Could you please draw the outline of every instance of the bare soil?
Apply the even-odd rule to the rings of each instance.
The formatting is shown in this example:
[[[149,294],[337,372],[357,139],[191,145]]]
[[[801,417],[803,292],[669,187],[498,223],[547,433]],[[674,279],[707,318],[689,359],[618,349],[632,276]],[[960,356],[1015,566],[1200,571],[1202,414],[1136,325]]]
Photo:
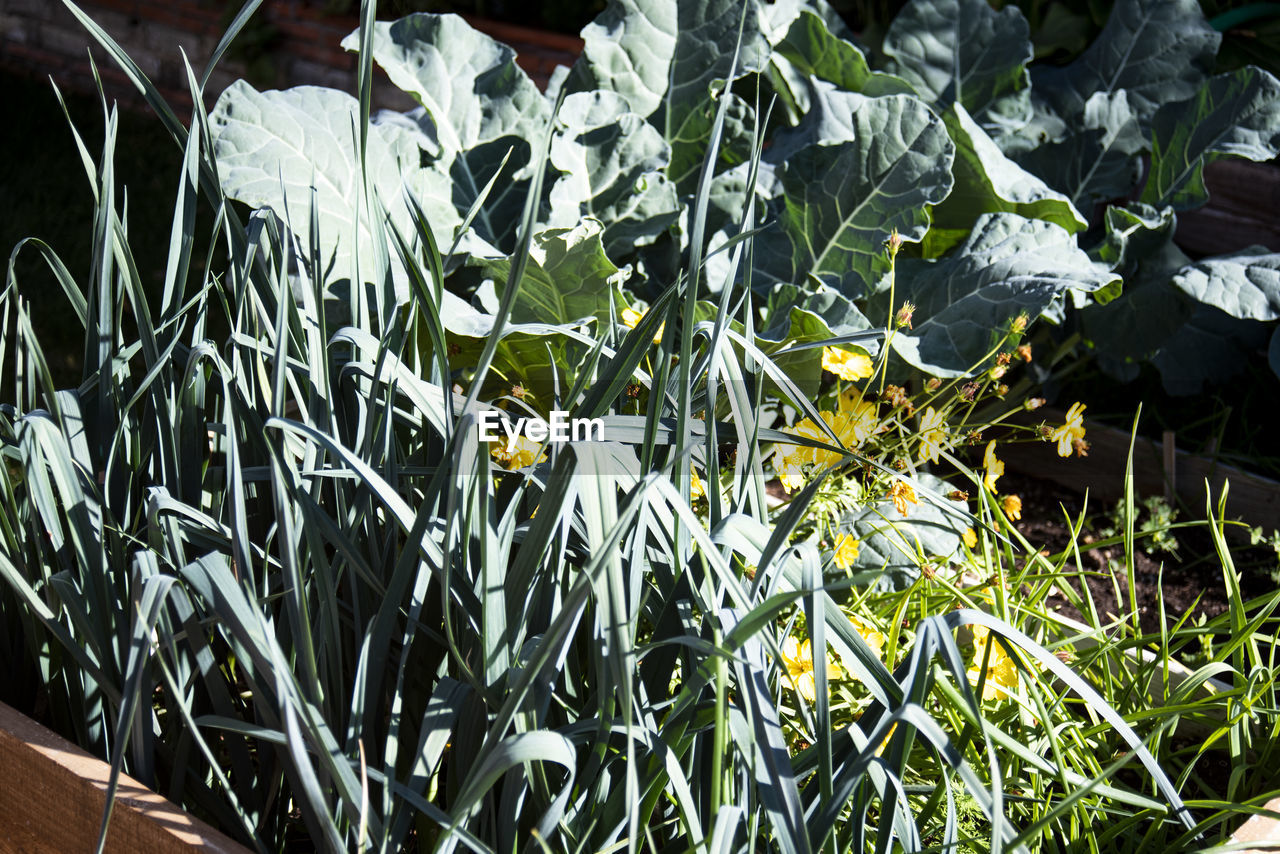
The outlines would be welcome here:
[[[1135,592],[1141,627],[1145,633],[1158,633],[1162,598],[1167,625],[1172,625],[1191,609],[1193,619],[1202,615],[1211,618],[1228,611],[1229,603],[1223,572],[1208,530],[1199,526],[1175,531],[1179,548],[1172,554],[1151,548],[1146,538],[1135,542]],[[1018,494],[1023,501],[1022,518],[1016,527],[1034,545],[1056,554],[1069,547],[1071,539],[1067,519],[1077,520],[1085,507],[1084,497],[1053,483],[1011,473],[1000,480],[1001,492]],[[1130,606],[1123,545],[1089,547],[1104,538],[1098,531],[1111,523],[1106,514],[1114,508],[1091,500],[1079,543],[1081,563],[1092,596],[1101,615],[1128,615]],[[1269,571],[1276,567],[1276,556],[1269,548],[1251,547],[1243,529],[1228,537],[1246,600],[1274,590],[1275,584]],[[1064,598],[1057,599],[1062,614],[1079,620],[1081,615]],[[1115,563],[1121,601],[1118,604],[1110,566]],[[1079,577],[1066,577],[1061,581],[1080,592]]]

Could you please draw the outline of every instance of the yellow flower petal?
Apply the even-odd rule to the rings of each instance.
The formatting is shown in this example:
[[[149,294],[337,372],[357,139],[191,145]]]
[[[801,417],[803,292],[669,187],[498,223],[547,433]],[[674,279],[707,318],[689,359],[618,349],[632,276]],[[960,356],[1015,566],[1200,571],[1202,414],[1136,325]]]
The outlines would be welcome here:
[[[1065,423],[1051,432],[1050,439],[1057,443],[1057,452],[1059,456],[1064,457],[1070,456],[1075,446],[1076,441],[1084,438],[1086,432],[1082,422],[1082,416],[1086,406],[1077,401],[1068,410]]]
[[[691,479],[691,499],[694,500],[701,498],[706,498],[706,492],[703,484],[696,470],[690,469]]]
[[[837,568],[846,570],[851,568],[859,553],[860,547],[860,541],[849,534],[843,533],[837,537],[834,550],[834,561]]]
[[[1005,468],[1004,463],[995,456],[995,443],[993,439],[986,447],[984,455],[984,465],[985,473],[983,481],[985,487],[994,493],[996,481],[1003,475]]]
[[[938,462],[940,452],[948,439],[947,425],[943,419],[943,415],[930,406],[926,408],[921,417],[919,426],[920,444],[918,451],[918,458],[922,461],[927,459],[935,463]]]
[[[978,539],[974,529],[970,527],[963,532],[962,537],[964,544],[970,549],[975,549],[978,543]]]
[[[1010,520],[1016,521],[1021,519],[1022,502],[1019,496],[1015,495],[1008,495],[1003,497],[1001,504],[1003,510]]]
[[[901,480],[895,480],[890,489],[888,494],[894,503],[895,507],[900,515],[907,516],[910,511],[910,505],[918,505],[919,502],[911,485]]]
[[[869,377],[874,373],[874,364],[868,355],[861,353],[853,352],[836,347],[824,347],[822,355],[822,367],[843,380],[852,381]]]

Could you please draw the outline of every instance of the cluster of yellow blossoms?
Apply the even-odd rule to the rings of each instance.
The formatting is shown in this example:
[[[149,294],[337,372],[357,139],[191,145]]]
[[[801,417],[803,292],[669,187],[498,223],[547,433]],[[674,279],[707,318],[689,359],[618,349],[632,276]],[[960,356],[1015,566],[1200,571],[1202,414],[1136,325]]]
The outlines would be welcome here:
[[[787,637],[782,646],[782,659],[793,690],[811,704],[816,699],[816,681],[811,643],[808,639],[800,641],[793,637]],[[882,658],[887,638],[883,633],[854,616],[849,616],[850,623],[867,644],[877,658]],[[828,652],[826,658],[828,679],[834,681],[846,678],[846,674],[837,657]]]
[[[1019,687],[1020,681],[1017,664],[1001,642],[992,642],[990,630],[983,626],[971,626],[974,648],[972,663],[966,674],[971,684],[975,686],[982,682],[982,700],[987,701],[1003,700]],[[816,679],[811,641],[788,636],[782,645],[782,658],[792,689],[809,703],[815,702],[816,694]],[[882,658],[887,640],[885,634],[856,617],[850,616],[849,621],[877,658]],[[830,681],[840,681],[848,677],[837,656],[828,651],[826,655],[827,676]]]
[[[783,431],[789,434],[830,445],[832,435],[836,436],[844,447],[852,449],[860,446],[875,433],[882,429],[875,404],[864,400],[856,391],[840,395],[837,412],[821,411],[819,415],[826,428],[806,417]],[[804,445],[778,445],[774,452],[773,463],[784,487],[789,491],[804,485],[804,468],[809,465],[819,470],[838,463],[843,455],[836,451]]]

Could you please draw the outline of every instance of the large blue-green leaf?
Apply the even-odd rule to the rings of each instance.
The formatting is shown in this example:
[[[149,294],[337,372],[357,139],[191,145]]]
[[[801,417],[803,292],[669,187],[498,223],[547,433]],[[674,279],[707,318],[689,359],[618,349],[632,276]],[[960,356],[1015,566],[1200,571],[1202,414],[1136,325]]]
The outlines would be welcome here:
[[[483,238],[508,252],[512,248],[528,182],[518,171],[530,162],[529,140],[536,140],[550,118],[550,107],[540,91],[515,62],[514,50],[473,29],[459,16],[418,13],[390,22],[375,23],[371,50],[373,58],[396,86],[411,94],[426,112],[418,121],[435,146],[424,146],[452,181],[451,201],[460,215],[467,212],[499,169],[503,171],[472,223]],[[359,50],[358,30],[347,36],[341,45],[348,50]]]
[[[1268,252],[1259,246],[1244,252],[1207,259],[1185,267],[1173,277],[1173,284],[1200,303],[1212,306],[1235,318],[1268,321],[1280,320],[1280,254]]]
[[[1101,34],[1086,51],[1065,67],[1039,66],[1032,73],[1033,86],[1070,125],[1083,114],[1086,102],[1097,92],[1110,94],[1127,89],[1134,113],[1145,123],[1162,104],[1191,97],[1202,83],[1213,63],[1221,37],[1206,21],[1197,0],[1118,0]]]
[[[621,270],[611,262],[604,251],[601,224],[593,219],[585,219],[574,227],[547,229],[535,235],[529,250],[530,257],[513,306],[513,317],[522,323],[569,324],[590,318],[603,321],[611,316],[611,306],[617,306],[616,288],[629,276],[629,270]],[[511,265],[510,258],[483,261],[484,269],[498,282],[507,282]]]
[[[942,115],[957,149],[953,169],[955,185],[948,197],[932,209],[933,224],[927,238],[926,255],[939,255],[963,241],[981,214],[1003,211],[1055,223],[1073,234],[1087,227],[1087,223],[1068,199],[1006,157],[959,102],[952,104]]]
[[[358,221],[361,199],[361,175],[355,137],[360,120],[357,99],[338,90],[305,86],[283,91],[258,92],[242,81],[235,82],[220,97],[209,119],[223,189],[229,197],[254,207],[272,208],[306,246],[310,240],[311,206],[314,198],[320,233],[319,245],[327,250],[326,268],[314,274],[322,282],[353,278],[353,253],[371,243],[371,233],[365,222]],[[460,219],[449,202],[449,179],[436,170],[419,168],[419,147],[414,134],[399,123],[371,125],[366,151],[367,179],[404,234],[413,233],[400,195],[406,184],[421,201],[440,243],[450,240]]]
[[[606,251],[618,258],[636,246],[649,243],[672,223],[680,212],[676,191],[663,172],[670,159],[670,147],[655,128],[629,109],[627,102],[616,93],[599,91],[567,95],[557,116],[559,128],[551,144],[550,163],[562,173],[550,190],[550,226],[570,228],[590,216],[605,224],[603,239]]]
[[[871,70],[863,52],[856,44],[832,31],[829,21],[810,9],[801,9],[786,28],[779,28],[776,38],[770,38],[774,51],[770,57],[769,74],[774,87],[791,109],[795,118],[808,113],[811,107],[810,90],[813,84],[810,79],[826,82],[844,91],[874,96],[893,94],[916,94],[910,85],[899,77]]]
[[[885,35],[883,51],[891,60],[889,70],[908,81],[921,96],[933,102],[939,111],[954,103],[959,103],[973,116],[980,117],[992,103],[1025,89],[1029,81],[1025,65],[1034,57],[1028,25],[1017,6],[1009,5],[997,12],[984,0],[911,0],[893,21]]]
[[[1195,306],[1192,316],[1167,339],[1151,360],[1160,373],[1163,387],[1170,395],[1194,395],[1228,381],[1242,372],[1249,363],[1255,359],[1254,353],[1266,347],[1271,333],[1271,325],[1233,317],[1209,305],[1201,304]]]
[[[702,2],[678,2],[674,0],[611,0],[604,12],[582,30],[584,49],[565,84],[567,92],[599,90],[613,91],[625,98],[633,112],[652,122],[672,148],[669,175],[683,193],[691,190],[710,135],[716,108],[713,85],[729,76],[742,28],[737,74],[759,71],[766,62],[770,48],[762,33],[756,0],[706,0]],[[731,143],[748,131],[740,102],[727,122],[726,137]]]
[[[1209,197],[1204,182],[1203,169],[1208,162],[1228,156],[1242,157],[1257,161],[1268,161],[1280,153],[1280,82],[1271,73],[1250,67],[1209,79],[1190,100],[1167,104],[1158,111],[1152,121],[1152,166],[1141,200],[1157,206],[1172,205],[1176,210],[1197,207],[1207,202]]]
[[[1038,146],[1020,155],[1019,163],[1065,194],[1079,210],[1089,210],[1095,202],[1123,197],[1135,187],[1141,175],[1141,163],[1138,155],[1148,146],[1148,139],[1130,105],[1127,91],[1120,90],[1111,93],[1097,92],[1086,101],[1083,114],[1067,138]]]
[[[874,580],[878,588],[903,589],[918,577],[922,562],[946,560],[959,553],[964,530],[971,525],[965,502],[944,500],[936,501],[924,495],[943,496],[951,492],[951,486],[933,475],[921,472],[909,481],[919,500],[917,504],[908,504],[908,515],[899,514],[893,502],[887,499],[850,512],[841,520],[840,529],[851,534],[861,542],[855,566],[859,571],[876,573]]]
[[[899,298],[913,301],[919,321],[911,332],[893,337],[894,349],[911,364],[940,376],[957,376],[984,366],[985,359],[1014,318],[1023,313],[1034,319],[1073,292],[1091,293],[1115,283],[1118,277],[1094,264],[1066,230],[1054,224],[1006,213],[983,215],[965,243],[946,257],[935,261],[900,258],[897,277]]]
[[[783,189],[777,227],[761,235],[756,248],[763,274],[773,280],[799,282],[812,275],[828,280],[853,299],[867,292],[888,268],[882,245],[895,228],[908,241],[920,241],[929,227],[926,206],[941,201],[952,189],[951,165],[955,149],[942,122],[918,99],[901,95],[862,100],[850,117],[851,139],[830,145],[809,145],[787,159],[780,176]]]
[[[535,138],[550,118],[550,108],[541,92],[515,62],[514,50],[473,29],[460,16],[416,13],[392,22],[377,22],[373,28],[372,55],[396,86],[408,93],[424,107],[433,124],[443,159],[448,163],[456,153],[508,136]],[[359,30],[345,37],[341,45],[348,50],[359,50]]]

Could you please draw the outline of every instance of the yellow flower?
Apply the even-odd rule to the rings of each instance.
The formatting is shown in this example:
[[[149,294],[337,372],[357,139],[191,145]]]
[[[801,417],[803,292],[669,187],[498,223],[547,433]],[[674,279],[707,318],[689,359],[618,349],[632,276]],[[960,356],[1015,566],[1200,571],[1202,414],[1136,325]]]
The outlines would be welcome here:
[[[634,329],[640,322],[643,318],[646,312],[638,312],[630,308],[624,308],[621,313],[621,319],[624,325],[630,329]],[[665,320],[659,327],[653,338],[653,343],[656,344],[660,343],[665,325]]]
[[[842,457],[840,453],[802,445],[780,444],[774,450],[774,466],[782,478],[785,486],[789,483],[802,484],[801,469],[806,465],[828,466],[838,462]],[[793,427],[785,428],[783,432],[832,445],[832,440],[826,431],[811,419],[806,417],[797,422]],[[848,445],[847,439],[841,435],[847,428],[847,420],[845,416],[824,411],[819,414],[823,421]]]
[[[859,446],[875,433],[884,429],[878,418],[877,405],[873,402],[866,401],[858,391],[851,389],[840,395],[838,406],[840,413],[846,417],[845,428],[842,438],[849,447]]]
[[[1016,521],[1021,519],[1022,502],[1019,496],[1015,495],[1007,495],[1002,498],[1001,505],[1004,512],[1011,520]]]
[[[906,517],[910,511],[910,504],[918,504],[919,502],[911,485],[902,480],[895,480],[890,489],[888,495],[892,499],[899,514]]]
[[[1003,475],[1005,468],[1004,463],[996,457],[995,452],[996,442],[992,439],[985,448],[984,461],[985,474],[983,481],[985,487],[994,493],[996,481]]]
[[[880,631],[856,618],[851,616],[850,621],[858,633],[871,649],[877,658],[883,658],[883,650],[887,640],[886,636]]]
[[[822,367],[843,380],[852,381],[869,377],[874,373],[874,366],[870,357],[863,353],[853,352],[836,347],[824,347],[822,353]]]
[[[963,532],[962,537],[964,544],[970,549],[976,548],[978,541],[977,535],[972,527],[969,527]]]
[[[522,469],[545,459],[545,454],[540,454],[541,444],[532,440],[521,434],[509,445],[504,442],[495,443],[491,451],[491,455],[506,468],[511,470]]]
[[[1086,432],[1082,422],[1082,415],[1086,406],[1077,401],[1068,410],[1065,424],[1055,429],[1049,438],[1057,443],[1057,452],[1059,456],[1064,457],[1070,456],[1077,440],[1082,440]]]
[[[860,541],[849,534],[843,533],[837,537],[834,550],[834,561],[837,568],[846,570],[850,568],[858,556],[860,548]]]
[[[706,498],[706,492],[703,484],[696,470],[691,468],[690,472],[691,476],[691,500],[695,500],[701,498]]]
[[[983,626],[972,626],[975,649],[973,666],[966,672],[971,683],[976,686],[981,675],[981,665],[990,648],[983,689],[983,701],[1006,699],[1009,691],[1016,690],[1019,684],[1019,677],[1017,665],[999,642],[991,643],[989,630]]]
[[[922,415],[920,421],[920,438],[919,459],[923,461],[928,459],[937,464],[942,445],[948,440],[947,425],[943,419],[943,415],[929,405]]]
[[[796,489],[801,488],[804,484],[804,477],[800,468],[793,464],[788,464],[787,467],[779,470],[779,479],[784,488],[788,493]]]
[[[794,690],[807,701],[811,703],[816,699],[816,679],[814,671],[811,644],[809,640],[799,642],[793,637],[789,637],[783,642],[782,657]],[[828,679],[841,679],[844,673],[829,654],[827,660]]]

